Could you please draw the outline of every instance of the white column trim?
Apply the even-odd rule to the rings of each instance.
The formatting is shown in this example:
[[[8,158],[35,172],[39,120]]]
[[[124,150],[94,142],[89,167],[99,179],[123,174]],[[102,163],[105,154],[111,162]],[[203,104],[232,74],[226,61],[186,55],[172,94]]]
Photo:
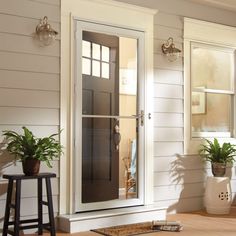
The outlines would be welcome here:
[[[153,66],[153,16],[157,11],[131,5],[110,0],[95,0],[91,1],[83,0],[62,0],[61,3],[61,109],[60,113],[61,117],[60,125],[63,130],[61,134],[61,142],[65,149],[60,161],[60,196],[59,213],[64,214],[73,213],[73,198],[74,194],[73,183],[73,147],[74,143],[73,124],[73,108],[74,74],[74,70],[73,66],[74,62],[74,30],[73,19],[78,18],[90,21],[102,23],[125,28],[139,30],[145,32],[145,86],[146,93],[145,106],[145,110],[147,114],[152,112]],[[145,184],[145,204],[153,204],[153,137],[152,132],[153,128],[151,119],[145,118],[147,128],[146,137],[146,144],[145,153],[146,157]]]

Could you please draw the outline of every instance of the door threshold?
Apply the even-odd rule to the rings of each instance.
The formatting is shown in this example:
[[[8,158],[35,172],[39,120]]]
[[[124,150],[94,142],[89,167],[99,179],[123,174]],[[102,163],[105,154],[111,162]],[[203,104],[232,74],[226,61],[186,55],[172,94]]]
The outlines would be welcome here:
[[[58,217],[59,223],[59,229],[66,232],[73,233],[87,231],[97,228],[113,226],[125,224],[129,224],[142,222],[156,220],[166,220],[166,208],[155,207],[155,205],[147,205],[149,206],[128,207],[124,208],[104,210],[100,211],[86,212],[74,214],[66,215],[61,215]]]

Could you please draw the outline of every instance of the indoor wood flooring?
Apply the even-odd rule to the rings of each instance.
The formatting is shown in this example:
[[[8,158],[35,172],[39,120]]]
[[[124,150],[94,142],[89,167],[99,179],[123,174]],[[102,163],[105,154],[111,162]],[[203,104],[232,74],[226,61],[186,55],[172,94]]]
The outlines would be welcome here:
[[[148,236],[172,236],[176,235],[181,236],[236,236],[236,208],[231,210],[231,215],[209,215],[203,212],[191,213],[185,213],[173,215],[169,215],[167,219],[170,220],[176,220],[181,221],[184,227],[183,231],[179,232],[160,232],[145,234],[141,234]],[[68,234],[59,232],[58,231],[57,236],[100,236],[102,235],[92,232],[85,232],[72,234]],[[45,232],[44,236],[49,236],[49,234]]]

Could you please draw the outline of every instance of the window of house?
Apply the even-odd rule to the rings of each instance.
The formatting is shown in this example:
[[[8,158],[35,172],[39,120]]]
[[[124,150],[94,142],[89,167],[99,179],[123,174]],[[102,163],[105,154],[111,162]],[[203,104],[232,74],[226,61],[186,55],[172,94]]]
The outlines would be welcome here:
[[[186,18],[185,17],[184,22],[184,85],[185,87],[184,104],[185,130],[184,145],[185,154],[197,153],[202,138],[212,138],[216,137],[220,139],[230,139],[234,142],[235,112],[235,90],[234,86],[235,82],[235,52],[236,44],[235,40],[236,34],[236,29],[232,27]]]
[[[191,119],[191,132],[193,138],[202,137],[232,137],[234,111],[233,107],[234,97],[234,50],[222,47],[215,46],[207,44],[201,44],[192,42],[191,45]]]

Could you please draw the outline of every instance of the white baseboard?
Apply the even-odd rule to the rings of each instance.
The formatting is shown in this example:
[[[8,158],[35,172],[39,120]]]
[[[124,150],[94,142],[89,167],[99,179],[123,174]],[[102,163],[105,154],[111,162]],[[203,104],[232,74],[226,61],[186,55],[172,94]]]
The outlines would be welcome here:
[[[81,213],[70,215],[62,215],[58,217],[59,225],[59,229],[66,232],[73,233],[87,231],[98,228],[127,224],[137,223],[142,222],[156,220],[166,220],[166,208],[158,208],[153,205],[148,206],[132,207],[109,210],[99,211],[85,213]]]

